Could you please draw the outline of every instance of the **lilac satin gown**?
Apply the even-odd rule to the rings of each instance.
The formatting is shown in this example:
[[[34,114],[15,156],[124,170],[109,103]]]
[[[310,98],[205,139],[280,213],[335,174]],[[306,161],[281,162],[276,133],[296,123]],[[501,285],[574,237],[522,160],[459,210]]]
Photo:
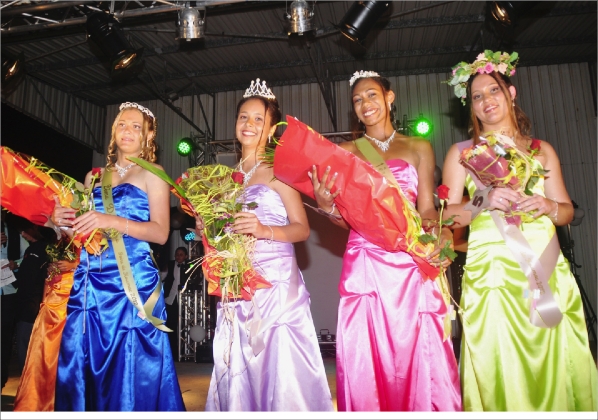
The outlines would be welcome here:
[[[352,229],[347,243],[339,287],[340,297],[337,332],[337,402],[339,411],[460,411],[462,407],[457,363],[450,338],[443,342],[443,319],[447,309],[437,284],[431,280],[424,281],[415,262],[410,255],[404,252],[390,253],[369,242]],[[415,204],[418,184],[417,170],[405,161],[394,158],[387,163],[406,196]]]
[[[219,301],[217,308],[217,323],[213,343],[214,367],[206,404],[206,411],[333,411],[332,400],[310,310],[310,297],[296,262],[293,244],[273,241],[257,240],[254,267],[272,284],[271,288],[257,290],[253,302],[240,299],[228,301],[229,317],[225,316],[225,309]],[[280,197],[276,192],[261,183],[247,187],[245,202],[255,201],[259,205],[254,211],[263,224],[279,226],[288,224],[287,213]],[[250,326],[261,317],[262,325],[271,325],[261,335],[265,348],[255,356],[249,337]]]

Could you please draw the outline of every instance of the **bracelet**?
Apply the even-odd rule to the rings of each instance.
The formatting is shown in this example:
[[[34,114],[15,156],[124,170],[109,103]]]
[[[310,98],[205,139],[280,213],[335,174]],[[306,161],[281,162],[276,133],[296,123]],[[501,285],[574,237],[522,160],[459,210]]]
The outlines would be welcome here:
[[[555,213],[553,219],[556,224],[557,220],[558,216],[559,204],[555,199],[550,198],[550,200],[554,201],[556,205],[556,208]]]
[[[128,226],[129,219],[126,219],[126,225],[125,229],[123,233],[123,236],[128,236],[128,230],[129,224]]]
[[[266,242],[269,244],[271,244],[274,238],[274,234],[272,226],[268,225],[267,224],[268,229],[269,227],[271,231],[271,235],[270,239],[266,239]]]

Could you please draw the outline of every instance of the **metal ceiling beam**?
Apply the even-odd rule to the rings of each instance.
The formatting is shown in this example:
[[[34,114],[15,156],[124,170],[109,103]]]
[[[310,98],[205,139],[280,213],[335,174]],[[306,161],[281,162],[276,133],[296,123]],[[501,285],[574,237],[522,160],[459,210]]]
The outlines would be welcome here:
[[[335,92],[332,81],[329,76],[329,72],[324,59],[323,58],[324,54],[319,43],[307,44],[307,49],[311,62],[311,66],[319,86],[332,123],[335,131],[337,131],[337,126],[336,99]],[[315,50],[315,55],[312,50],[312,45]]]
[[[58,28],[76,25],[82,25],[86,23],[87,17],[66,19],[61,22],[53,23],[39,23],[27,25],[22,25],[6,28],[1,28],[1,33],[5,36],[11,34],[22,33],[41,30]],[[165,5],[167,6],[147,7],[136,8],[114,13],[115,17],[120,20],[177,11],[181,7]],[[45,6],[49,9],[63,8],[92,3],[98,3],[93,1],[77,2],[64,1],[50,5],[46,5],[26,6],[27,12],[18,6],[13,6],[2,12],[2,16],[16,16],[20,14],[33,12],[44,11],[43,7]],[[246,2],[246,0],[233,0],[219,1],[215,0],[213,1],[197,1],[197,7],[212,7],[227,4]]]
[[[184,79],[192,80],[194,78],[230,73],[302,66],[309,66],[313,64],[313,61],[309,59],[264,63],[259,63],[212,68],[196,71],[190,71],[178,73],[168,73],[165,77],[165,81]],[[365,54],[362,59],[366,60],[408,57],[439,55],[461,53],[470,53],[471,46],[461,46],[410,50],[388,51],[377,53]],[[586,37],[567,39],[562,38],[542,40],[537,42],[522,44],[515,44],[518,49],[559,46],[568,45],[590,44],[596,42],[595,36],[586,36]],[[72,86],[69,90],[72,93],[92,90],[107,89],[112,86],[110,81]],[[355,61],[355,57],[351,55],[344,56],[335,56],[324,58],[321,64],[347,62]],[[223,90],[219,88],[210,92]],[[132,80],[131,84],[137,83]]]

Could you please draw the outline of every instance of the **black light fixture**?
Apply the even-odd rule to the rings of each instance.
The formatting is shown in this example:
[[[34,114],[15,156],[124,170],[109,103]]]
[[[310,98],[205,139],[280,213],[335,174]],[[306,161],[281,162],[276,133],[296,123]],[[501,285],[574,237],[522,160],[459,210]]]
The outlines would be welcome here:
[[[517,23],[518,19],[537,4],[537,1],[489,1],[490,12],[493,18],[498,22],[504,26],[513,26]]]
[[[124,74],[133,75],[141,71],[142,67],[142,49],[135,49],[131,47],[122,30],[119,23],[112,15],[102,12],[98,12],[88,16],[86,25],[88,37],[99,47],[105,56],[109,58],[110,62],[110,71],[111,77],[116,78],[123,76]]]
[[[199,39],[204,37],[205,11],[204,7],[204,15],[203,19],[200,13],[200,8],[186,7],[178,10],[177,27],[177,39],[182,39],[189,41]]]
[[[316,29],[312,22],[314,15],[313,9],[310,10],[308,3],[304,0],[296,0],[291,3],[290,8],[290,12],[285,13],[284,18],[287,22],[287,33],[289,36],[294,33],[298,34],[300,37],[305,32],[307,32]]]
[[[350,8],[337,27],[338,27],[343,35],[355,42],[362,44],[370,30],[381,16],[388,8],[390,3],[387,1],[356,1]]]
[[[2,63],[2,68],[1,91],[4,96],[9,96],[23,80],[25,75],[25,63],[23,52],[16,57],[3,53],[1,57]]]

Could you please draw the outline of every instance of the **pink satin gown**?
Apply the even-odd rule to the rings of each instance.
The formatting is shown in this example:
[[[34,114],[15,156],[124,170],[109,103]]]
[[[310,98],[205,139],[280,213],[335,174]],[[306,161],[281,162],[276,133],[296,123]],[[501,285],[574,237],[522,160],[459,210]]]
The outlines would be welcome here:
[[[367,241],[355,231],[351,231],[343,261],[343,267],[339,287],[340,297],[337,332],[337,403],[339,411],[460,411],[462,407],[457,363],[450,338],[443,342],[443,319],[447,309],[437,284],[430,280],[424,281],[415,262],[409,254],[402,252],[390,253]],[[386,162],[406,196],[415,204],[418,180],[416,169],[405,161],[396,159]]]

